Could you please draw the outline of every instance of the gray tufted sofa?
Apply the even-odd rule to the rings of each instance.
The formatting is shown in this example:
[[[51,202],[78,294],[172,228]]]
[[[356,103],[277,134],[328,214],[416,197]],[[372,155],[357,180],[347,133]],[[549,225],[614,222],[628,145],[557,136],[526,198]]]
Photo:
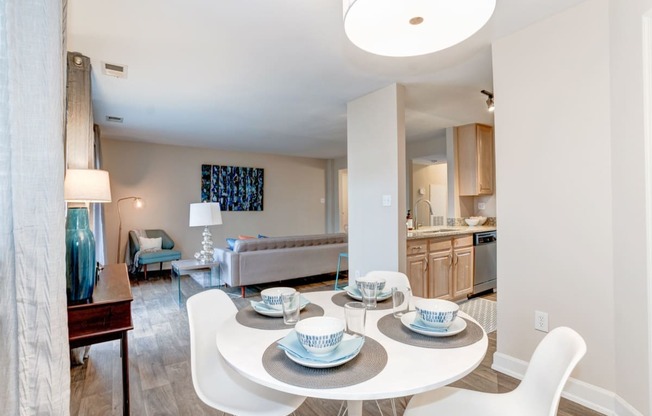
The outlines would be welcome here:
[[[264,238],[241,240],[236,240],[233,250],[226,248],[214,248],[214,259],[221,263],[220,271],[222,281],[232,287],[241,286],[244,298],[244,288],[249,285],[273,282],[302,277],[336,272],[339,254],[348,250],[347,234],[343,233],[326,234]]]

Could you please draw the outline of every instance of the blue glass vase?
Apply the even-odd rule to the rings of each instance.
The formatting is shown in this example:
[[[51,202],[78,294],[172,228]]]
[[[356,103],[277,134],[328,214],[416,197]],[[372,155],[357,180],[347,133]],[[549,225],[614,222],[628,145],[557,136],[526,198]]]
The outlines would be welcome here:
[[[95,259],[95,242],[93,234],[89,227],[88,211],[86,207],[74,207],[68,209],[68,213],[66,223],[66,267],[67,289],[67,298],[69,302],[79,302],[89,300],[92,296],[95,283],[96,262]]]

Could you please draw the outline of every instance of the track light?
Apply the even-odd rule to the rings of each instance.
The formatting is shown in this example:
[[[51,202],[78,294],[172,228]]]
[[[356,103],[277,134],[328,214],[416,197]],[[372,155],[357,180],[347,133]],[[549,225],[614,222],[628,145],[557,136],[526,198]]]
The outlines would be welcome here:
[[[493,112],[495,107],[493,97],[494,97],[493,93],[486,90],[482,90],[481,93],[485,95],[487,95],[488,99],[486,100],[487,108],[489,112]]]

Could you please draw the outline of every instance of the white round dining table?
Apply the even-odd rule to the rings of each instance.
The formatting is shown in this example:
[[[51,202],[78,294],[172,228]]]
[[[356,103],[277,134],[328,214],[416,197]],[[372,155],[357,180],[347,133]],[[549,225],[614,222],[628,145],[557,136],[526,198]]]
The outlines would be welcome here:
[[[362,416],[362,401],[369,400],[395,398],[432,390],[449,384],[472,372],[480,363],[486,354],[488,343],[487,334],[483,331],[482,339],[468,346],[453,348],[426,348],[413,346],[391,339],[379,331],[376,323],[384,316],[393,312],[390,308],[385,310],[368,310],[365,335],[374,339],[382,345],[387,353],[387,365],[374,377],[358,384],[336,388],[309,388],[297,386],[277,380],[264,369],[262,357],[265,351],[270,345],[289,333],[293,327],[279,330],[257,329],[242,325],[236,321],[235,315],[229,319],[218,329],[216,338],[217,348],[228,364],[240,374],[257,383],[276,390],[308,397],[348,401],[348,411],[350,416]],[[344,318],[344,308],[335,304],[331,299],[337,291],[302,292],[305,298],[323,308],[325,316]],[[473,321],[471,317],[459,311],[459,315]]]

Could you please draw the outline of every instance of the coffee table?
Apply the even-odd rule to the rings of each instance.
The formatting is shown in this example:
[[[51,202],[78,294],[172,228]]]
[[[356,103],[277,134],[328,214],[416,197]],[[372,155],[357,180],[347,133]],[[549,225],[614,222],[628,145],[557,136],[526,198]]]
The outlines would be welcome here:
[[[186,274],[191,271],[207,271],[211,273],[210,282],[210,287],[221,286],[221,282],[220,261],[202,262],[195,259],[189,259],[185,260],[171,261],[172,274],[174,278],[176,275],[178,286],[178,302],[181,306],[181,297],[180,282],[182,274]],[[218,280],[217,285],[213,285],[213,277],[212,270],[217,269]]]

